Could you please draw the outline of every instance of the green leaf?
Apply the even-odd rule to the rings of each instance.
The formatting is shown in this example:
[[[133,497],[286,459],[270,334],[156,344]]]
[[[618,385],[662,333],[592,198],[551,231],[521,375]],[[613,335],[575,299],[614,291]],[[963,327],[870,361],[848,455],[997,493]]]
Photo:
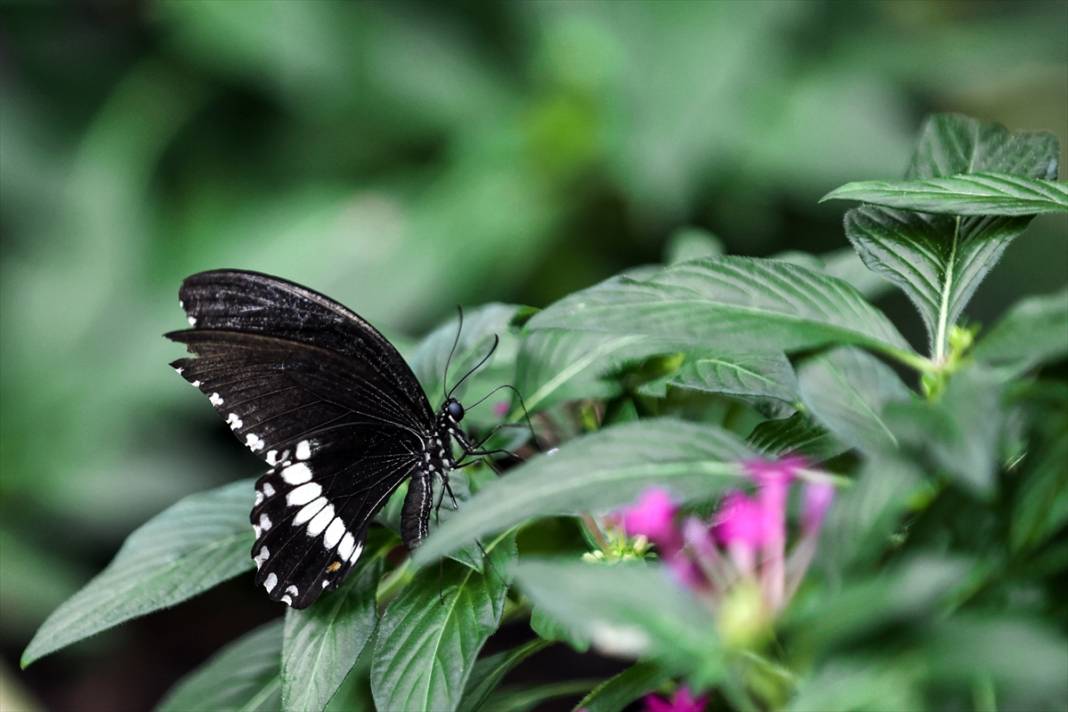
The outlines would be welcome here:
[[[679,371],[667,381],[670,385],[678,388],[752,398],[771,398],[791,403],[798,401],[796,376],[790,363],[782,352],[735,354],[726,353],[696,357],[685,361]]]
[[[412,556],[417,565],[425,565],[488,532],[499,531],[532,517],[575,514],[588,510],[603,511],[629,503],[650,485],[665,486],[682,499],[710,498],[743,475],[737,462],[755,454],[732,434],[715,426],[695,424],[672,419],[653,419],[616,425],[571,441],[550,454],[541,454],[510,471],[507,476],[487,484],[454,516],[435,530]]]
[[[1031,217],[950,217],[865,206],[848,211],[845,220],[846,234],[866,264],[902,289],[919,311],[928,332],[932,357],[936,362],[947,357],[949,330],[955,325],[972,294],[1012,240],[1026,228]],[[953,115],[935,115],[926,123],[906,177],[910,179],[927,179],[984,171],[991,171],[1049,180],[1056,176],[1058,148],[1055,136],[1047,133],[1011,133],[1002,126]]]
[[[989,497],[994,490],[998,461],[999,437],[1005,417],[1002,401],[1003,381],[997,376],[976,366],[954,374],[939,401],[933,402],[918,400],[888,402],[883,409],[883,420],[890,428],[901,447],[920,461],[926,461],[931,467],[944,471],[965,488],[980,496]]]
[[[867,452],[897,448],[897,439],[882,415],[883,409],[888,402],[908,400],[912,394],[892,370],[876,358],[860,350],[846,348],[824,353],[805,361],[799,369],[800,392],[803,402],[813,417],[844,443]]]
[[[510,325],[519,310],[518,306],[492,303],[465,312],[462,331],[449,367],[449,387],[453,386],[471,368],[488,353],[495,335],[500,337],[500,343],[491,360],[465,382],[457,391],[456,397],[460,398],[464,392],[478,393],[479,397],[498,385],[510,382],[519,343]],[[412,352],[410,364],[434,407],[438,399],[443,398],[445,369],[459,326],[457,317],[453,317],[426,336]],[[482,422],[491,422],[495,419],[490,408],[485,408],[471,415],[483,415]]]
[[[589,650],[589,640],[585,637],[555,619],[539,607],[535,606],[531,611],[530,622],[531,629],[543,640],[564,642],[578,652],[583,653]]]
[[[551,645],[548,641],[535,639],[515,648],[478,660],[473,668],[458,709],[462,712],[475,712],[486,707],[486,700],[497,687],[505,675],[529,657]]]
[[[583,398],[608,398],[619,394],[622,390],[620,384],[608,377],[610,373],[620,370],[651,356],[676,350],[669,343],[633,334],[611,335],[556,329],[542,329],[534,332],[525,331],[516,365],[516,386],[523,395],[527,408],[532,412],[545,409],[559,402]]]
[[[1015,375],[1042,363],[1056,360],[1068,356],[1068,288],[1052,294],[1026,299],[1016,304],[979,342],[972,353],[975,360]]]
[[[881,563],[883,554],[891,545],[892,536],[911,499],[923,484],[922,474],[913,463],[902,458],[882,455],[866,459],[852,485],[838,494],[827,515],[819,558],[829,562],[834,575],[851,568],[873,568]]]
[[[365,562],[337,591],[324,597],[316,605],[304,610],[289,609],[286,614],[282,655],[282,707],[286,710],[322,710],[338,690],[372,636],[377,623],[376,590],[383,566],[380,557]]]
[[[1068,417],[1063,409],[1060,413],[1046,415],[1045,432],[1032,435],[1032,451],[1028,454],[1013,504],[1010,531],[1010,541],[1015,552],[1042,544],[1068,522],[1068,451]]]
[[[938,214],[972,216],[1022,216],[1039,214],[1068,212],[1068,186],[1050,180],[993,172],[977,172],[944,177],[936,177],[922,180],[880,181],[861,181],[848,183],[827,194],[820,202],[835,199],[852,200],[892,208]]]
[[[913,666],[899,666],[882,658],[858,659],[854,658],[835,658],[801,681],[796,694],[786,709],[790,712],[853,712],[857,710],[916,710],[925,709],[919,690],[919,671]]]
[[[440,570],[434,566],[419,573],[385,611],[380,622],[371,674],[372,689],[377,708],[385,710],[454,710],[458,705],[480,649],[500,622],[509,581],[504,578],[516,553],[514,534],[504,534],[485,544],[489,562],[484,575],[453,562],[445,562]]]
[[[157,708],[157,712],[222,712],[226,710],[239,710],[243,712],[278,710],[281,706],[280,664],[283,636],[283,624],[281,618],[262,626],[227,645],[201,666],[178,682],[169,692]]]
[[[656,663],[642,662],[632,666],[605,681],[596,687],[577,704],[576,709],[582,709],[588,712],[620,712],[633,701],[655,690],[670,678],[669,673]]]
[[[797,412],[787,418],[767,420],[757,425],[747,438],[747,443],[764,453],[773,456],[781,456],[800,453],[814,462],[826,461],[849,449],[823,428],[816,424],[804,413]]]
[[[577,697],[585,692],[598,683],[598,679],[579,679],[544,684],[533,687],[508,687],[502,688],[493,693],[486,704],[486,709],[496,712],[526,712],[539,709],[541,704],[550,700],[565,697]]]
[[[1063,635],[1046,621],[1032,620],[1017,616],[994,618],[970,612],[939,621],[930,629],[930,640],[925,651],[925,658],[931,677],[937,680],[956,680],[963,683],[971,682],[978,675],[989,676],[1000,686],[1016,692],[1022,692],[1033,701],[1029,709],[1054,709],[1068,697],[1068,642]]]
[[[833,343],[863,345],[911,362],[919,360],[891,323],[848,284],[811,269],[780,261],[725,256],[717,260],[702,260],[672,265],[644,279],[617,277],[571,295],[535,315],[526,326],[528,332],[557,329],[603,334],[620,340],[648,336],[679,344],[729,344],[735,352],[788,352]]]
[[[253,484],[251,480],[243,480],[217,489],[187,497],[155,517],[131,534],[107,568],[53,612],[37,632],[23,654],[23,668],[41,657],[77,641],[136,617],[174,605],[252,568],[250,553],[254,537],[247,517],[252,505]]]
[[[600,652],[627,657],[654,656],[676,672],[691,674],[704,681],[715,680],[722,672],[723,661],[712,614],[696,598],[672,579],[665,568],[640,562],[624,562],[612,565],[594,564],[573,560],[547,560],[522,560],[516,568],[516,584],[533,602],[566,624],[584,632]]]

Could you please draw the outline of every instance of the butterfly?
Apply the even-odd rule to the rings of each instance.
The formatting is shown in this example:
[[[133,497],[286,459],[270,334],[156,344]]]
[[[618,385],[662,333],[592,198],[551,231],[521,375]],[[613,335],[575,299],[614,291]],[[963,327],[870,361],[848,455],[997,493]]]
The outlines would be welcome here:
[[[271,468],[255,484],[255,501],[250,516],[256,538],[251,554],[257,569],[255,581],[272,600],[305,609],[326,592],[337,588],[360,558],[370,521],[404,480],[410,480],[401,515],[401,537],[408,549],[415,549],[428,534],[435,476],[448,488],[448,473],[460,464],[453,457],[454,441],[466,455],[483,455],[460,426],[465,408],[448,392],[439,410],[434,411],[414,373],[391,343],[359,315],[320,293],[280,278],[250,271],[214,270],[189,276],[178,293],[190,327],[164,336],[185,345],[192,355],[170,364],[187,381],[200,390],[244,445]]]

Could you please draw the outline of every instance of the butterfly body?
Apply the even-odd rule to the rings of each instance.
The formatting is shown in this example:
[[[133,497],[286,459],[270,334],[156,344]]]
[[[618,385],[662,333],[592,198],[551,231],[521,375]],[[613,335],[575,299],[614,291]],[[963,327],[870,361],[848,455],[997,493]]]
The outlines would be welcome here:
[[[415,376],[393,346],[367,322],[343,306],[305,287],[263,274],[233,270],[219,270],[192,275],[181,285],[180,301],[193,328],[166,335],[186,345],[193,356],[172,363],[181,376],[205,394],[239,440],[271,468],[257,481],[250,518],[255,535],[252,557],[257,567],[256,582],[273,599],[300,609],[311,604],[324,592],[336,588],[358,561],[371,520],[405,479],[410,481],[401,516],[402,540],[414,549],[428,533],[434,477],[448,486],[448,474],[454,467],[453,444],[470,453],[470,444],[459,424],[464,408],[450,397],[434,412]]]

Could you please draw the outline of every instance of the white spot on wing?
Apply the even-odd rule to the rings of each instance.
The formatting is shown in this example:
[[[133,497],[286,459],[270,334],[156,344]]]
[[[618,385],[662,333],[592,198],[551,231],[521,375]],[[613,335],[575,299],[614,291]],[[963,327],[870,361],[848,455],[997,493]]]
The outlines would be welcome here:
[[[350,532],[346,532],[342,538],[338,547],[338,554],[342,560],[346,560],[350,557],[355,546],[355,540],[353,536]]]
[[[201,384],[201,380],[195,380],[190,383],[194,387],[199,388]]]
[[[325,589],[329,586],[330,582],[328,579],[324,579],[321,583],[322,588]]]
[[[324,545],[327,550],[332,550],[339,542],[346,531],[344,523],[339,517],[335,517],[328,526],[324,535]]]
[[[299,590],[295,585],[291,585],[286,588],[285,593],[292,596],[296,596],[299,595]]]
[[[236,430],[240,429],[243,425],[243,420],[235,413],[230,413],[227,418],[227,422],[230,426],[232,430]],[[194,384],[195,385],[199,385],[199,381]]]
[[[269,594],[275,587],[277,585],[278,579],[276,574],[272,572],[273,573],[269,573],[264,582],[264,587]]]
[[[304,440],[299,442],[296,448],[295,452],[297,460],[306,460],[310,458],[311,454],[311,446],[310,441]]]
[[[308,525],[307,532],[308,535],[314,537],[322,533],[330,522],[334,519],[334,506],[329,504],[314,517]]]
[[[266,546],[260,548],[260,552],[254,557],[254,561],[258,570],[269,558],[269,552]]]
[[[255,501],[254,506],[259,506],[265,500],[263,492],[256,490],[255,495]]]
[[[268,482],[263,484],[263,490],[264,494],[268,497],[275,495],[275,490],[272,485]]]
[[[224,402],[223,398],[217,392],[213,392],[209,398],[209,402],[214,406],[217,407],[221,406]]]
[[[263,531],[267,531],[272,527],[272,523],[269,517],[266,513],[261,513],[259,520],[259,526]]]
[[[291,606],[293,602],[291,597],[288,595],[283,595],[280,600],[280,602],[281,602],[288,606]]]
[[[289,484],[294,485],[302,484],[308,482],[312,479],[312,472],[306,463],[297,463],[283,469],[282,474],[283,480]]]
[[[269,450],[266,454],[265,458],[267,463],[273,467],[277,462],[277,450]]]
[[[363,549],[363,544],[361,543],[357,545],[352,554],[349,558],[349,563],[355,563],[358,559]]]
[[[292,521],[292,526],[300,526],[308,521],[324,507],[328,504],[325,497],[320,497],[305,506],[297,513]]]
[[[188,322],[191,327],[195,326],[197,322],[196,318],[192,316],[188,316],[187,320]]]
[[[253,525],[254,534],[254,538],[257,540],[260,538],[261,534],[261,527],[258,525]]]
[[[319,497],[322,492],[322,487],[318,483],[312,482],[308,482],[290,491],[287,496],[287,504],[291,506],[297,506],[304,505]]]
[[[246,435],[246,446],[251,450],[255,452],[256,451],[262,450],[265,444],[263,439],[252,433]]]

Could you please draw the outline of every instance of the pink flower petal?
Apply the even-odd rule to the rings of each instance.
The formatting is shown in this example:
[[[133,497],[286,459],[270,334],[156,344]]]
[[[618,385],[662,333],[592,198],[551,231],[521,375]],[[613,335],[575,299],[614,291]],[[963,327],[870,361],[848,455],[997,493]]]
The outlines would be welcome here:
[[[495,415],[499,417],[503,417],[507,415],[510,409],[509,403],[506,401],[496,402],[492,407],[492,410]]]
[[[815,533],[821,528],[824,518],[832,503],[835,495],[835,487],[828,483],[817,482],[805,484],[803,492],[802,523],[803,531],[807,534]]]
[[[681,545],[679,533],[673,521],[678,509],[667,490],[659,488],[650,488],[643,493],[636,504],[622,511],[624,528],[628,536],[644,535],[661,547],[663,553],[664,549],[676,550]]]
[[[712,531],[717,541],[724,546],[739,544],[748,548],[758,548],[764,540],[762,511],[758,503],[743,492],[735,490],[727,493],[722,502],[714,521]]]

